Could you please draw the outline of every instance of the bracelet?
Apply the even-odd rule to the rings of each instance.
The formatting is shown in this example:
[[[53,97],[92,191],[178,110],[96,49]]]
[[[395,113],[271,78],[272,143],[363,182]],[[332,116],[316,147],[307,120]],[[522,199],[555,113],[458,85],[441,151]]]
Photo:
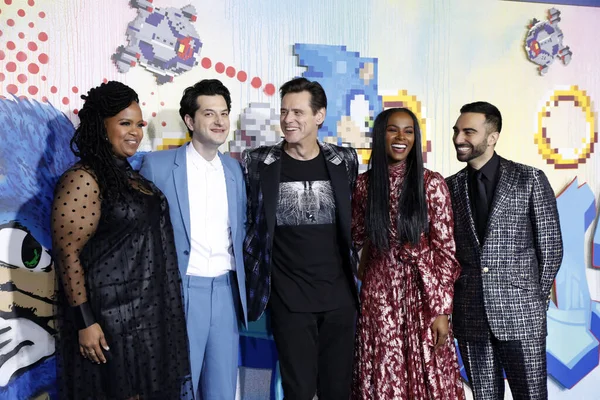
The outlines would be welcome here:
[[[85,302],[76,306],[72,306],[71,309],[73,313],[74,319],[75,324],[77,329],[80,330],[84,329],[96,323],[92,310],[90,306],[89,302]]]

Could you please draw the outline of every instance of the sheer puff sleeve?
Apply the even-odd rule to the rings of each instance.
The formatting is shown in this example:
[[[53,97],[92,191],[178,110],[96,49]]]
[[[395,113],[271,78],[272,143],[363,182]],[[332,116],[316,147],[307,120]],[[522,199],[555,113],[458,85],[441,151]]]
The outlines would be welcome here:
[[[70,306],[78,306],[87,302],[87,294],[85,284],[85,267],[80,263],[79,254],[88,241],[94,234],[97,228],[101,212],[98,185],[95,179],[88,171],[81,169],[71,169],[64,173],[56,187],[51,217],[53,250],[54,257],[67,300]]]

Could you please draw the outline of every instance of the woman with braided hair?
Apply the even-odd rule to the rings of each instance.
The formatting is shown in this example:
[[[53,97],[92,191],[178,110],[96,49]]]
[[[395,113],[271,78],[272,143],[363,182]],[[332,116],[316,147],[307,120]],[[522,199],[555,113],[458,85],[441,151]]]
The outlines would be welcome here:
[[[136,92],[122,83],[111,81],[90,90],[79,113],[80,123],[71,142],[72,152],[81,159],[63,174],[56,187],[51,219],[54,257],[60,282],[58,297],[58,332],[56,342],[61,399],[144,399],[192,399],[188,345],[182,301],[182,291],[167,201],[159,189],[132,169],[127,159],[135,154],[143,137],[144,123]]]

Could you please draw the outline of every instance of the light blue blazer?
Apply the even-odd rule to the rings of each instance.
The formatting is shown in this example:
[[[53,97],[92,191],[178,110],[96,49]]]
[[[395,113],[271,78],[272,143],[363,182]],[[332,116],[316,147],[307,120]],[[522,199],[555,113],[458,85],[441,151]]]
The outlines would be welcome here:
[[[176,149],[152,152],[146,154],[142,162],[140,173],[155,184],[165,195],[168,200],[171,220],[174,232],[179,268],[183,283],[184,300],[187,299],[187,269],[191,250],[190,209],[188,190],[186,155],[187,144]],[[239,297],[242,314],[238,318],[247,326],[247,310],[245,274],[243,259],[243,243],[246,230],[246,207],[247,201],[245,184],[240,164],[234,159],[218,152],[223,166],[226,183],[230,224],[239,292]]]

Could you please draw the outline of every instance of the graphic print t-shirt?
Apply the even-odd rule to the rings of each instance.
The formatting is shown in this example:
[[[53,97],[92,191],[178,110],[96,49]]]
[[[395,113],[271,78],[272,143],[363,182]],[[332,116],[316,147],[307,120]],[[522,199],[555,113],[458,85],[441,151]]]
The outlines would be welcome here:
[[[291,312],[318,312],[331,310],[352,304],[352,297],[349,284],[344,272],[336,222],[336,208],[334,195],[322,152],[313,160],[303,161],[296,160],[283,151],[279,192],[279,199],[276,215],[277,219],[273,245],[273,261],[272,284],[275,303],[280,300]]]

